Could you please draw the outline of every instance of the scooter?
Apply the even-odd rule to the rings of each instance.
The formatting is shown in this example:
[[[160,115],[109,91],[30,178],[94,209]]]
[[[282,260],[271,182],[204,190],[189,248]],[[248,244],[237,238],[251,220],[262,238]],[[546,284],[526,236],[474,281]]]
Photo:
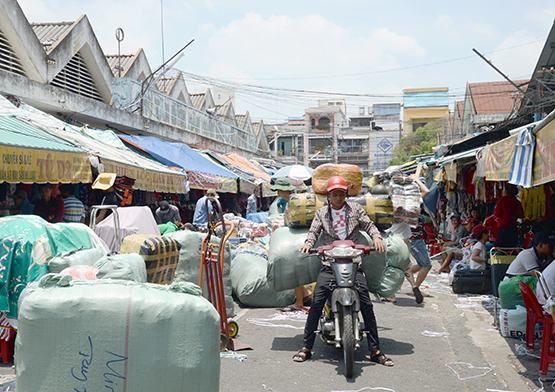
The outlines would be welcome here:
[[[364,254],[369,254],[372,248],[364,245],[356,244],[352,241],[335,241],[329,245],[319,247],[310,251],[329,261],[336,280],[336,284],[331,296],[323,309],[319,324],[319,328],[317,332],[325,343],[342,349],[345,369],[345,378],[351,378],[353,374],[354,358],[354,353],[363,337],[364,324],[359,320],[360,304],[358,293],[355,287],[357,270],[358,266],[353,260]]]

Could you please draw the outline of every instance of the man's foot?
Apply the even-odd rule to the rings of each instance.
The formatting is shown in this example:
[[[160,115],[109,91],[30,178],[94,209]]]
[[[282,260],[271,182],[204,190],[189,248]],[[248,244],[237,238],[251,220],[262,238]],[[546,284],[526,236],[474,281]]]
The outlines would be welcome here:
[[[286,307],[279,309],[283,312],[291,312],[302,311],[306,312],[307,310],[307,308],[303,306],[300,306],[296,304],[293,304]]]
[[[303,362],[310,359],[312,355],[312,354],[311,350],[305,347],[303,347],[300,351],[293,356],[293,361],[298,362]]]
[[[424,299],[422,294],[419,288],[417,287],[413,287],[413,291],[415,298],[417,304],[421,304],[422,303]]]
[[[370,356],[370,361],[385,366],[390,367],[394,366],[394,362],[382,352],[379,350],[375,352]]]

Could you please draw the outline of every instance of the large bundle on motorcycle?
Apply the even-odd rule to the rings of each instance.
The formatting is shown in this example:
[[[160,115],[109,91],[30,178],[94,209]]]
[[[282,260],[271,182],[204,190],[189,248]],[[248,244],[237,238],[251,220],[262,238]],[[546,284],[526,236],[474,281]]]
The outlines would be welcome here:
[[[17,391],[22,392],[51,391],[175,391],[218,391],[220,366],[219,348],[220,342],[219,316],[212,305],[200,295],[199,287],[184,283],[166,286],[114,280],[74,281],[49,275],[35,287],[28,288],[22,296],[16,348]]]
[[[419,186],[411,177],[400,175],[394,175],[391,179],[390,188],[391,186],[391,196],[394,212],[394,217],[396,222],[404,222],[412,226],[418,225],[418,219],[420,215],[421,195]]]
[[[286,226],[294,228],[309,227],[315,215],[316,211],[327,204],[326,196],[310,193],[291,194],[284,217]]]
[[[321,267],[321,262],[317,254],[302,254],[299,250],[306,239],[308,230],[304,229],[280,228],[273,233],[270,243],[268,270],[267,274],[268,280],[273,286],[276,291],[292,289],[310,283],[315,282]],[[379,294],[393,290],[397,291],[403,281],[404,275],[400,276],[395,270],[404,271],[410,262],[408,248],[404,241],[398,236],[391,236],[385,239],[387,251],[381,254],[374,252],[363,256],[362,265],[370,291]],[[359,232],[357,243],[365,245],[371,245],[371,240],[365,232]],[[389,268],[388,274],[384,279],[384,271]],[[322,244],[318,242],[315,247]]]
[[[80,261],[84,263],[94,263],[97,256],[106,254],[107,250],[98,237],[85,225],[73,223],[65,223],[51,224],[37,216],[22,215],[0,218],[0,258],[4,270],[0,277],[0,311],[6,312],[9,317],[17,318],[19,296],[28,283],[37,280],[48,272],[48,261],[57,256],[64,255],[71,257],[70,253],[83,249],[99,249],[89,253],[87,258]],[[57,259],[57,267],[62,269],[71,265],[70,261]],[[71,263],[79,264],[79,260],[73,260]]]
[[[286,306],[294,302],[295,296],[293,290],[288,290],[277,293],[269,283],[266,276],[268,263],[267,259],[261,256],[250,253],[239,253],[233,260],[231,264],[231,278],[233,291],[238,300],[244,305],[251,307],[279,307]]]
[[[200,267],[202,240],[206,237],[206,233],[202,233],[185,230],[167,234],[163,237],[168,237],[178,242],[181,247],[179,254],[179,261],[175,273],[174,281],[188,281],[199,285],[200,271]],[[226,246],[224,263],[223,278],[227,315],[229,318],[235,314],[234,304],[232,296],[232,287],[230,275],[230,263],[231,259],[229,246]],[[203,294],[207,299],[208,295],[205,283],[203,286]],[[219,243],[219,238],[214,237],[211,241],[215,243]]]
[[[177,241],[166,236],[154,236],[147,234],[136,234],[126,237],[123,241],[121,246],[120,253],[136,253],[140,254],[146,263],[147,273],[147,281],[151,283],[166,284],[170,284],[173,280],[179,257],[180,244]]]
[[[361,192],[363,175],[361,168],[357,165],[345,164],[330,164],[322,164],[316,168],[313,174],[312,181],[312,186],[315,193],[323,195],[327,194],[327,182],[330,177],[335,176],[341,176],[346,179],[350,186],[348,192],[348,196],[356,196]]]
[[[383,194],[376,195],[369,193],[356,197],[349,198],[347,201],[359,203],[365,210],[370,218],[381,231],[388,229],[393,224],[393,205],[389,195],[381,195]]]

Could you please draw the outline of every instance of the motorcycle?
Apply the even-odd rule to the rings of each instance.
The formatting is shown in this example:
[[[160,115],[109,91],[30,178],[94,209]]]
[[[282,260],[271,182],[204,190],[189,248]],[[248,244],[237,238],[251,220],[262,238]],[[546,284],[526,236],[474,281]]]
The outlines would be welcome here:
[[[333,345],[337,348],[342,348],[346,378],[351,378],[353,374],[354,358],[354,353],[363,337],[364,324],[359,320],[360,304],[358,293],[355,287],[356,281],[356,275],[358,266],[353,260],[364,254],[368,254],[373,249],[368,246],[356,244],[352,241],[335,241],[329,245],[321,246],[310,251],[317,254],[321,257],[329,260],[336,281],[331,296],[324,307],[319,323],[319,328],[317,332],[326,344]]]

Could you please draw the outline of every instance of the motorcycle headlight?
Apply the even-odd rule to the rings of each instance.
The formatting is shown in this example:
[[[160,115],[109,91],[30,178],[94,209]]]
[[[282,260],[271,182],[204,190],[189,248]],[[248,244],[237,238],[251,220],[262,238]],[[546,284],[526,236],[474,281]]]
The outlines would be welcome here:
[[[338,247],[324,252],[325,255],[332,258],[353,258],[361,255],[363,252],[360,250],[355,249],[350,247]]]

